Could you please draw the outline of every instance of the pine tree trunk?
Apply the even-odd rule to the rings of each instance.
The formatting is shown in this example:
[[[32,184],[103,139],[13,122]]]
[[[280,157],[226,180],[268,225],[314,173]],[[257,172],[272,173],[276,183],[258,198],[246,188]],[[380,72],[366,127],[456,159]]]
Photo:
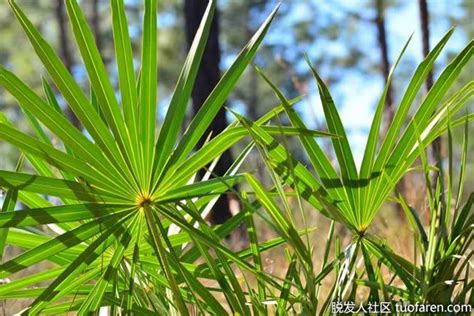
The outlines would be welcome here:
[[[430,37],[429,28],[429,15],[428,8],[426,0],[419,0],[420,25],[421,29],[422,36],[423,54],[425,57],[429,54],[430,48],[429,41]],[[437,172],[433,173],[432,184],[435,187],[438,179],[438,175],[443,173],[442,163],[441,146],[441,138],[439,137],[433,141],[432,146],[432,155],[438,169],[439,173]],[[433,77],[433,73],[434,72],[430,71],[427,76],[425,83],[427,92],[432,88],[434,81]]]
[[[381,68],[385,81],[387,81],[389,75],[390,69],[390,63],[388,53],[388,47],[386,26],[385,17],[385,10],[383,0],[376,0],[376,9],[377,15],[375,21],[377,29],[377,38],[380,50],[381,60]],[[390,86],[387,92],[385,107],[384,109],[385,113],[385,128],[387,131],[393,119],[395,111],[393,97],[393,90],[391,86]],[[401,179],[397,185],[397,189],[401,194],[405,195],[407,185],[407,181],[406,176]],[[400,219],[403,219],[403,210],[401,205],[397,204],[397,213]]]
[[[218,15],[217,11],[213,19],[210,30],[207,45],[205,49],[192,93],[192,100],[194,113],[198,112],[200,108],[220,79],[220,71],[219,67],[220,61],[219,34]],[[208,0],[185,0],[184,5],[186,32],[188,46],[191,46],[195,34],[198,28],[208,3]],[[213,224],[220,224],[224,222],[232,216],[230,208],[230,198],[224,195],[219,198],[208,219]],[[225,109],[221,109],[215,118],[212,122],[203,138],[199,141],[198,146],[201,147],[209,134],[216,135],[225,129],[227,125]],[[221,158],[213,170],[216,175],[221,176],[226,172],[233,162],[231,151],[227,151],[222,154]]]
[[[377,16],[375,21],[377,29],[377,38],[380,50],[381,58],[381,69],[385,80],[387,80],[389,75],[390,69],[390,64],[388,54],[387,31],[386,33],[385,12],[382,0],[377,0]],[[387,114],[386,117],[386,122],[389,123],[392,121],[394,114],[393,96],[393,92],[392,87],[389,87],[386,98],[385,110]]]
[[[92,3],[91,14],[90,21],[96,44],[97,47],[100,52],[102,45],[100,31],[100,23],[99,4],[99,0],[93,0]]]
[[[70,51],[67,29],[66,19],[65,15],[64,2],[63,0],[57,0],[56,5],[55,12],[56,18],[58,25],[58,37],[59,43],[60,55],[64,64],[70,73],[74,64],[72,55]],[[65,113],[68,118],[73,125],[79,129],[81,129],[81,123],[73,112],[70,107],[66,107]]]

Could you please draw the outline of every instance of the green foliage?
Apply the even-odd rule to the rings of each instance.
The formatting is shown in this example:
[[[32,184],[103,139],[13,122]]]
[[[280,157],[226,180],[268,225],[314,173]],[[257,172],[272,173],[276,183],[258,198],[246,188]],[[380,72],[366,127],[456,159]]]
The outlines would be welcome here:
[[[421,223],[418,216],[419,212],[408,206],[401,195],[399,200],[416,236],[417,248],[422,258],[418,268],[420,281],[406,286],[414,289],[410,293],[414,300],[432,303],[441,304],[472,302],[472,290],[469,298],[469,289],[472,289],[472,281],[469,277],[469,262],[474,252],[469,249],[474,233],[474,215],[472,211],[474,199],[474,193],[470,193],[467,201],[462,201],[464,186],[465,168],[467,161],[468,137],[468,123],[466,120],[462,156],[460,163],[459,177],[460,181],[457,185],[457,193],[455,189],[451,129],[448,130],[449,138],[449,170],[446,176],[446,183],[438,182],[433,187],[430,177],[430,169],[424,152],[421,152],[423,165],[427,187],[427,197],[429,202],[430,223],[427,232]]]
[[[219,281],[231,309],[242,314],[248,310],[242,288],[227,260],[271,285],[271,279],[259,269],[245,261],[246,253],[234,253],[222,245],[222,239],[245,220],[240,216],[224,226],[209,229],[201,219],[201,213],[212,206],[217,196],[244,179],[236,173],[240,163],[235,164],[226,177],[193,183],[198,171],[219,158],[220,154],[246,135],[245,129],[234,124],[196,152],[192,151],[257,50],[276,12],[271,14],[233,63],[181,138],[179,133],[215,9],[215,2],[210,2],[184,65],[161,130],[155,140],[157,96],[156,1],[145,1],[141,70],[138,77],[134,69],[131,43],[127,33],[127,21],[123,1],[111,1],[113,29],[121,95],[119,103],[86,20],[76,1],[66,1],[70,24],[91,84],[93,98],[86,96],[53,49],[15,2],[9,4],[54,84],[77,116],[90,137],[74,127],[58,109],[56,100],[48,83],[44,81],[46,100],[37,94],[6,68],[0,68],[0,84],[14,97],[33,125],[37,136],[30,136],[18,130],[4,118],[0,124],[0,137],[22,151],[37,174],[6,171],[0,171],[0,185],[8,190],[1,218],[1,250],[5,243],[23,248],[24,253],[1,264],[1,278],[6,278],[46,260],[55,264],[57,268],[15,280],[0,289],[1,298],[33,298],[28,314],[76,311],[84,315],[105,306],[136,314],[175,311],[186,315],[188,303],[202,312],[222,314],[225,309],[214,297],[213,289],[203,285],[199,278]],[[46,128],[62,142],[63,149],[52,144],[45,133]],[[12,212],[17,199],[29,208]],[[262,125],[275,115],[270,113],[256,124]],[[46,224],[46,232],[29,227]],[[46,281],[48,285],[29,289],[31,285]],[[261,252],[282,242],[261,246]],[[59,204],[52,202],[44,196],[58,197]],[[265,126],[266,131],[273,133],[280,128]],[[199,257],[206,258],[206,263],[197,263]],[[303,131],[289,128],[289,134]],[[248,151],[235,161],[241,162]],[[217,259],[211,256],[211,249],[216,253]]]
[[[273,137],[256,126],[249,127],[256,141],[267,151],[269,162],[275,172],[315,207],[334,219],[343,223],[357,234],[364,235],[382,204],[389,196],[402,176],[407,172],[420,154],[418,150],[420,146],[424,148],[447,129],[447,124],[473,94],[474,82],[470,82],[437,108],[442,99],[461,71],[471,58],[474,50],[474,41],[470,42],[452,61],[441,74],[432,88],[416,110],[414,117],[408,122],[409,109],[414,100],[434,62],[451,35],[450,30],[421,64],[417,68],[382,142],[378,143],[387,88],[391,79],[391,75],[377,108],[367,143],[360,171],[357,171],[347,136],[328,88],[307,59],[317,82],[329,133],[339,136],[331,138],[339,167],[340,175],[317,142],[311,137],[300,135],[300,140],[318,177],[312,176],[282,145],[275,146]],[[294,127],[305,128],[305,124],[280,91],[262,74],[263,78],[271,85],[280,102],[284,105],[285,111]],[[416,127],[422,136],[420,144],[415,137]],[[458,125],[464,122],[462,118],[451,123]],[[408,121],[406,128],[403,124]],[[465,116],[471,120],[470,115]]]
[[[469,285],[468,264],[473,252],[469,250],[472,240],[472,193],[465,205],[460,204],[468,147],[465,141],[458,195],[452,215],[450,203],[454,193],[453,188],[452,144],[450,147],[450,172],[447,189],[438,182],[435,191],[431,192],[430,167],[424,150],[432,141],[447,131],[467,123],[474,118],[471,114],[466,114],[457,119],[453,117],[473,95],[474,82],[470,82],[444,102],[443,98],[473,54],[474,42],[470,42],[451,62],[440,75],[433,87],[416,109],[413,118],[408,119],[409,110],[435,60],[451,35],[451,30],[417,68],[385,135],[380,135],[383,108],[393,72],[406,48],[406,44],[392,70],[375,113],[360,171],[356,169],[351,149],[343,126],[329,91],[321,78],[307,59],[317,83],[329,132],[338,136],[331,138],[338,164],[336,168],[314,138],[303,135],[298,136],[315,172],[315,176],[300,162],[294,158],[284,143],[280,144],[260,127],[240,117],[241,122],[247,127],[276,183],[289,185],[299,198],[307,200],[314,208],[350,229],[353,233],[353,240],[343,252],[336,251],[334,263],[329,265],[326,248],[321,274],[334,270],[337,276],[334,284],[321,307],[325,314],[330,312],[330,301],[355,301],[358,287],[362,285],[371,288],[366,301],[389,301],[401,299],[412,302],[459,303],[469,302],[468,294],[473,285]],[[385,241],[369,233],[370,225],[384,202],[388,200],[402,176],[407,173],[419,157],[426,175],[431,214],[430,228],[427,232],[418,218],[419,213],[409,207],[403,199],[399,200],[405,210],[416,233],[422,259],[421,264],[409,262],[392,251]],[[287,242],[294,248],[295,256],[289,260],[289,266],[305,276],[306,284],[301,288],[295,285],[303,310],[308,313],[314,312],[311,308],[319,303],[320,298],[310,296],[311,280],[318,280],[321,275],[315,275],[312,268],[308,267],[300,249],[311,250],[311,244],[301,247],[301,242],[288,237]],[[294,127],[305,128],[304,122],[277,87],[261,71],[257,69],[274,91]],[[259,200],[270,214],[278,214],[278,209],[263,187],[252,185]],[[293,228],[277,217],[273,217],[280,235],[291,232]],[[390,280],[385,280],[381,270],[384,265],[394,274]],[[286,200],[287,194],[282,190],[278,190],[280,200]],[[406,288],[393,286],[394,280],[400,280]],[[327,248],[332,241],[333,227],[327,239]],[[364,264],[362,268],[358,264],[360,256]],[[372,261],[374,256],[377,260],[377,266]]]
[[[410,120],[408,114],[425,79],[452,33],[448,32],[415,71],[385,136],[381,137],[382,113],[392,75],[408,44],[404,48],[393,68],[377,107],[360,170],[356,166],[346,132],[328,88],[307,58],[308,64],[317,84],[329,132],[310,131],[293,107],[297,99],[289,100],[261,70],[257,70],[281,104],[253,122],[234,112],[236,120],[200,148],[195,148],[256,53],[277,11],[273,11],[243,49],[186,128],[184,118],[215,10],[215,2],[210,2],[184,63],[161,128],[157,132],[157,0],[145,1],[140,69],[136,71],[123,0],[111,1],[112,24],[119,83],[119,99],[94,41],[94,37],[77,2],[66,1],[70,25],[90,82],[91,96],[86,95],[62,62],[56,52],[15,2],[9,0],[12,10],[49,75],[43,80],[44,96],[40,95],[5,67],[0,67],[0,83],[16,100],[35,134],[30,135],[17,129],[4,115],[0,116],[0,138],[23,152],[15,171],[0,170],[0,186],[7,191],[0,216],[0,256],[8,245],[20,247],[23,253],[0,264],[0,278],[13,280],[0,286],[0,299],[31,299],[31,304],[24,312],[30,314],[55,314],[73,311],[81,315],[93,313],[104,307],[112,314],[238,314],[242,315],[275,313],[279,315],[327,313],[332,300],[354,300],[359,286],[369,287],[367,300],[406,300],[425,302],[465,302],[473,299],[468,264],[473,233],[472,194],[465,204],[461,203],[466,170],[461,168],[457,194],[453,205],[452,129],[464,124],[466,128],[461,167],[468,163],[467,122],[473,119],[472,114],[454,118],[474,92],[474,83],[470,82],[455,92],[447,101],[443,99],[473,55],[474,43],[470,42],[443,71]],[[397,196],[416,235],[416,243],[422,258],[421,263],[411,262],[393,252],[385,241],[372,234],[369,229],[376,215],[417,159],[421,160],[427,183],[431,225],[425,229],[417,211],[409,207],[402,196]],[[332,220],[325,243],[315,244],[307,237],[312,227],[299,231],[287,189],[292,188],[303,221],[307,212],[303,200]],[[204,218],[219,196],[233,191],[235,185],[246,181],[251,192],[234,192],[242,202],[243,210],[223,225],[210,228]],[[425,147],[447,131],[450,142],[450,165],[445,188],[443,178],[432,188]],[[252,174],[238,174],[240,166],[253,148],[258,148],[272,180],[272,188],[267,188]],[[213,167],[223,152],[249,135],[251,139],[224,176],[210,179]],[[286,245],[287,268],[282,278],[265,271],[263,253],[282,244]],[[237,252],[228,248],[223,239],[243,224],[248,227],[249,248]],[[71,124],[59,108],[52,86],[56,88],[79,119],[85,130],[79,130]],[[296,136],[308,157],[315,175],[289,151],[287,138]],[[261,241],[255,222],[258,217],[277,233],[276,239]],[[330,137],[337,160],[335,167],[314,137]],[[350,229],[354,238],[344,250],[335,231],[336,222]],[[43,262],[52,263],[54,268],[20,277],[16,274]],[[315,268],[314,247],[324,248],[321,267]],[[324,279],[336,275],[329,291],[322,291]],[[281,126],[279,117],[287,115],[291,126]],[[22,172],[24,160],[34,169],[33,173]],[[209,171],[199,182],[194,179],[201,169]],[[387,281],[382,269],[390,270],[395,277]],[[50,141],[50,133],[59,139],[58,143]],[[17,210],[17,201],[26,207]]]

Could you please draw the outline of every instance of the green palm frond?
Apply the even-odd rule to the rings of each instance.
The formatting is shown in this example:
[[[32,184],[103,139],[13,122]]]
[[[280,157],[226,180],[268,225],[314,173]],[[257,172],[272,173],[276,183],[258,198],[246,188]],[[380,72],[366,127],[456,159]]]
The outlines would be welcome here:
[[[447,130],[447,122],[451,121],[452,127],[463,124],[463,119],[453,120],[454,116],[474,94],[474,82],[470,82],[458,91],[448,100],[443,100],[451,86],[463,68],[470,60],[474,51],[474,41],[470,42],[451,62],[440,75],[433,87],[415,110],[413,118],[408,121],[408,114],[416,95],[420,89],[435,60],[453,32],[451,29],[417,68],[382,142],[378,144],[384,103],[387,91],[393,73],[408,43],[404,47],[393,69],[376,110],[361,167],[359,172],[355,165],[351,148],[344,128],[330,93],[324,82],[307,59],[309,65],[317,83],[329,133],[338,136],[331,138],[338,164],[336,168],[317,142],[311,136],[300,134],[299,138],[317,175],[314,176],[288,152],[281,146],[275,146],[276,140],[258,126],[251,126],[255,141],[268,151],[269,162],[277,173],[291,186],[298,187],[303,196],[316,208],[336,220],[343,223],[358,234],[364,234],[380,208],[395,188],[396,184],[420,155],[418,147],[425,147]],[[284,107],[285,111],[294,127],[306,129],[305,124],[296,111],[288,105],[288,101],[281,92],[263,73],[259,71],[265,81],[269,84]],[[415,123],[422,137],[420,144],[415,137]],[[466,119],[471,120],[473,115],[465,115]],[[294,172],[289,171],[291,164]]]
[[[419,157],[423,163],[427,180],[429,170],[425,150],[429,144],[449,130],[462,125],[474,118],[472,114],[459,115],[460,108],[474,96],[474,81],[470,82],[447,98],[448,91],[466,64],[471,60],[474,50],[474,40],[457,54],[442,72],[432,88],[416,108],[412,105],[426,77],[453,32],[451,29],[441,40],[416,70],[385,135],[381,135],[381,125],[386,96],[394,71],[407,47],[407,42],[393,67],[377,107],[370,131],[361,167],[357,170],[347,135],[329,90],[322,79],[306,58],[317,84],[329,133],[336,136],[331,138],[337,164],[333,164],[330,158],[311,135],[298,134],[298,137],[314,173],[302,162],[298,161],[282,142],[259,126],[238,115],[239,120],[248,129],[262,156],[276,186],[283,184],[292,188],[298,197],[306,200],[317,210],[351,230],[354,236],[344,251],[336,251],[334,261],[326,266],[328,257],[326,253],[321,274],[335,272],[336,280],[321,307],[323,314],[329,314],[331,301],[355,301],[358,285],[370,288],[369,301],[379,301],[382,294],[390,301],[395,297],[416,302],[426,302],[433,293],[440,293],[450,298],[454,287],[441,287],[442,282],[461,279],[460,275],[454,276],[454,271],[459,271],[460,259],[453,260],[450,256],[461,257],[464,264],[470,257],[466,250],[472,242],[471,216],[467,215],[472,207],[472,195],[464,209],[456,202],[456,211],[463,215],[454,216],[455,226],[464,227],[456,230],[456,240],[442,239],[443,232],[439,230],[441,223],[449,222],[449,210],[439,216],[441,186],[430,195],[430,206],[433,215],[429,233],[425,231],[416,214],[400,199],[408,214],[414,230],[418,232],[421,251],[426,252],[423,267],[419,266],[399,256],[381,239],[368,232],[370,225],[384,203],[390,198],[402,176],[407,173]],[[249,181],[255,192],[256,198],[271,216],[278,232],[294,250],[294,256],[289,264],[305,275],[305,280],[319,280],[312,267],[307,266],[303,251],[311,248],[294,239],[291,231],[295,228],[282,215],[280,210],[270,193],[251,177]],[[304,121],[288,101],[282,92],[258,67],[258,72],[274,92],[293,128],[306,129]],[[291,289],[300,294],[299,298],[304,310],[309,313],[319,302],[319,296],[311,297],[307,282],[303,287],[294,284]],[[381,267],[387,267],[394,275],[388,283],[381,275]],[[280,189],[277,195],[281,202],[287,199],[287,193]],[[429,290],[422,284],[433,284],[437,281],[438,288]],[[405,288],[391,285],[394,279],[401,281]],[[279,311],[284,310],[286,303],[280,301]],[[359,257],[364,264],[361,270],[358,265]],[[467,289],[463,294],[462,302],[466,301]],[[372,262],[374,257],[378,261],[377,265]],[[410,110],[415,114],[409,119]],[[443,231],[449,231],[445,223]],[[328,243],[333,242],[330,234]],[[320,281],[312,281],[318,286]]]
[[[259,47],[276,13],[276,8],[242,50],[181,137],[185,113],[206,43],[215,9],[215,1],[210,1],[185,61],[162,126],[156,138],[157,85],[157,1],[144,1],[143,33],[140,70],[134,68],[132,50],[123,0],[111,1],[112,21],[120,96],[119,101],[84,15],[76,0],[67,0],[66,6],[72,31],[91,85],[91,99],[86,95],[61,61],[57,53],[13,0],[8,2],[49,75],[43,82],[45,97],[39,95],[5,67],[0,67],[0,85],[13,96],[33,127],[36,135],[30,136],[17,129],[3,115],[0,121],[0,139],[22,151],[35,173],[22,173],[20,164],[16,171],[0,171],[0,186],[8,191],[0,218],[0,251],[5,244],[19,246],[24,252],[0,265],[0,279],[11,278],[16,273],[45,261],[55,264],[55,269],[14,279],[9,283],[0,285],[0,298],[33,298],[32,304],[27,310],[28,314],[77,312],[87,314],[105,306],[131,314],[162,314],[171,311],[187,314],[187,303],[195,306],[203,313],[224,314],[226,307],[216,299],[212,289],[202,284],[200,278],[218,280],[231,310],[244,314],[248,312],[247,298],[235,276],[231,265],[250,272],[265,284],[278,288],[277,284],[263,271],[245,260],[252,252],[234,253],[222,244],[222,239],[246,219],[239,215],[223,226],[211,228],[202,222],[201,213],[212,206],[218,196],[245,179],[236,172],[250,150],[243,151],[226,176],[194,183],[196,173],[220,157],[222,153],[247,135],[247,130],[236,121],[200,149],[193,151]],[[84,131],[79,130],[70,123],[60,109],[48,80],[57,89],[84,127]],[[280,128],[265,124],[284,109],[278,106],[255,123],[271,134],[280,133]],[[308,134],[314,136],[329,135],[299,128],[285,127],[289,135]],[[283,243],[281,238],[258,246],[260,252]],[[60,142],[60,146],[53,144],[47,136],[51,132]],[[14,210],[16,200],[26,205],[24,209]],[[33,226],[46,225],[44,234]],[[206,258],[206,264],[198,263],[199,254]],[[210,255],[210,249],[216,253],[218,260]],[[48,197],[56,197],[54,204]]]

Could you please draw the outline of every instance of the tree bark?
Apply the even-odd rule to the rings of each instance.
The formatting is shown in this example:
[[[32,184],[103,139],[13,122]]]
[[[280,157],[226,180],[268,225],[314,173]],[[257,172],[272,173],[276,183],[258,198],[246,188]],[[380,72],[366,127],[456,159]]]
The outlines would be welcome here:
[[[388,54],[388,50],[387,35],[385,21],[385,12],[382,0],[377,0],[376,4],[377,8],[377,16],[375,21],[377,29],[377,37],[379,45],[381,57],[381,69],[385,80],[387,80],[389,75],[390,69],[390,64]],[[388,123],[392,121],[394,115],[393,100],[393,93],[391,85],[387,92],[385,108],[387,115],[387,121]]]
[[[418,0],[419,7],[420,19],[420,24],[422,36],[422,40],[423,54],[425,57],[429,54],[430,48],[429,41],[430,37],[429,22],[429,15],[428,6],[426,0]],[[437,172],[433,173],[432,184],[435,187],[438,180],[438,175],[443,173],[442,163],[441,146],[442,146],[440,136],[433,141],[432,146],[432,152],[433,158],[440,173]],[[434,82],[432,70],[427,75],[425,82],[427,93],[432,87]]]
[[[376,9],[377,15],[375,21],[377,32],[377,38],[380,50],[381,64],[381,69],[386,83],[390,72],[390,63],[388,53],[388,46],[385,16],[385,10],[383,0],[376,0]],[[394,106],[392,86],[389,86],[387,93],[384,110],[385,114],[385,130],[387,131],[393,119],[395,111]],[[407,180],[405,175],[397,184],[397,190],[403,195],[405,195],[407,184]],[[397,204],[397,213],[400,219],[404,219],[403,210],[400,204]]]
[[[247,94],[247,112],[250,119],[254,120],[258,119],[259,114],[257,110],[258,98],[258,75],[256,71],[252,67],[248,69],[249,73],[248,89]],[[252,4],[250,1],[246,1],[245,6],[242,23],[245,23],[245,32],[247,38],[251,38],[254,32],[249,23],[251,17],[250,13],[252,8]]]
[[[91,15],[90,21],[95,40],[98,50],[101,51],[102,45],[100,33],[100,21],[99,4],[99,0],[93,0],[92,2]]]
[[[220,72],[219,68],[220,60],[218,12],[216,12],[210,28],[210,32],[192,93],[192,100],[194,113],[198,112],[200,108],[220,79]],[[184,5],[186,32],[188,46],[191,46],[195,34],[199,26],[208,3],[208,0],[185,0]],[[222,195],[218,200],[213,209],[208,219],[212,224],[219,224],[223,223],[232,216],[230,205],[230,196]],[[216,135],[223,131],[227,127],[225,110],[222,108],[210,125],[203,138],[199,141],[198,146],[201,147],[209,134]],[[230,151],[226,151],[222,155],[219,161],[213,171],[217,176],[222,176],[234,162]],[[200,172],[201,177],[204,172]]]
[[[74,64],[72,55],[70,51],[67,29],[67,27],[63,0],[57,0],[55,10],[56,19],[58,24],[58,35],[60,54],[62,60],[66,68],[67,68],[70,73]],[[68,118],[73,125],[79,129],[83,128],[82,127],[80,122],[69,106],[67,106],[65,111]]]
[[[429,53],[430,49],[429,41],[430,37],[429,24],[429,16],[427,4],[426,0],[419,0],[420,25],[422,34],[423,55],[426,57]],[[433,85],[434,80],[433,79],[433,74],[431,70],[427,75],[426,82],[425,80],[427,90],[430,90]]]

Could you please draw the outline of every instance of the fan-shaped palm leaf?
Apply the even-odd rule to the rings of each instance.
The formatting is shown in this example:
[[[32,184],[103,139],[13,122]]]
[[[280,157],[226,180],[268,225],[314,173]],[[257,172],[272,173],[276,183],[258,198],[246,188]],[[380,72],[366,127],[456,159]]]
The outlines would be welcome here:
[[[210,288],[204,286],[198,278],[218,279],[232,311],[242,314],[248,312],[244,294],[230,266],[230,261],[277,288],[277,283],[245,260],[252,252],[234,253],[221,244],[221,239],[245,220],[245,216],[238,216],[222,227],[203,229],[205,234],[195,227],[199,221],[200,212],[211,207],[217,197],[245,178],[235,173],[249,150],[244,151],[225,177],[193,183],[195,174],[220,156],[226,150],[247,135],[246,129],[235,122],[197,151],[193,151],[255,53],[276,14],[276,8],[250,40],[224,75],[182,136],[179,132],[184,122],[184,115],[207,39],[216,4],[210,1],[184,64],[161,129],[156,138],[157,88],[157,4],[155,0],[145,1],[140,77],[137,79],[123,0],[111,1],[113,31],[120,92],[119,100],[95,43],[93,35],[77,2],[68,0],[66,6],[72,30],[90,82],[93,98],[87,97],[55,52],[16,3],[9,1],[12,10],[25,32],[54,85],[78,118],[88,135],[71,124],[61,111],[49,84],[44,80],[45,98],[39,95],[4,67],[0,67],[0,84],[15,98],[36,131],[37,136],[30,136],[18,130],[3,117],[0,121],[0,138],[22,151],[36,173],[22,173],[20,169],[13,171],[0,171],[0,186],[8,190],[0,220],[0,243],[2,254],[5,242],[25,249],[22,254],[1,264],[0,277],[5,278],[45,260],[57,264],[56,268],[0,285],[0,298],[34,298],[28,313],[60,313],[75,309],[81,314],[87,314],[105,306],[136,314],[147,314],[171,312],[188,313],[186,304],[191,303],[202,312],[222,314],[226,311]],[[272,135],[281,129],[263,124],[284,108],[278,107],[255,123]],[[327,135],[290,126],[284,130],[290,134]],[[53,146],[45,130],[55,135],[63,147]],[[261,244],[259,250],[263,251],[282,242],[281,238],[268,244]],[[13,212],[16,199],[28,207]],[[196,264],[196,253],[205,256],[206,264]],[[36,229],[35,225],[47,225],[45,234]],[[210,249],[216,251],[220,264],[209,254]],[[58,197],[58,204],[44,197]],[[45,281],[47,286],[29,287]]]

